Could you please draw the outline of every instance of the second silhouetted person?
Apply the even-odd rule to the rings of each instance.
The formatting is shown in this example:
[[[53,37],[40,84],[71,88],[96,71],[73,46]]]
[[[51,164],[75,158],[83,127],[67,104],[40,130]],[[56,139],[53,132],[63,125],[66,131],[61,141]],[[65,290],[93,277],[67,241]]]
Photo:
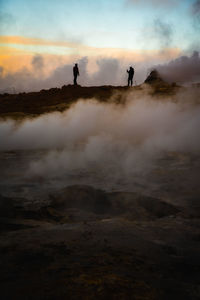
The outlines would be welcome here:
[[[133,84],[133,80],[134,72],[134,68],[132,67],[131,66],[129,70],[127,70],[128,75],[129,73],[128,78],[128,85],[129,87],[131,83],[131,87]]]
[[[79,76],[79,72],[78,65],[77,62],[73,68],[74,81],[74,85],[77,85],[77,77]]]

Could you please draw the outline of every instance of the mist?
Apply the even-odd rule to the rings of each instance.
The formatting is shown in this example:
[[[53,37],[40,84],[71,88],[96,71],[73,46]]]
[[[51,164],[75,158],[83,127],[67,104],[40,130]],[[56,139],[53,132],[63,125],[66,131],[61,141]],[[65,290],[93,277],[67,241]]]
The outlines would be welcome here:
[[[153,38],[158,40],[159,44],[161,47],[163,49],[170,46],[170,45],[172,41],[173,32],[172,27],[171,25],[162,21],[162,20],[158,18],[154,20],[153,28],[154,34],[153,33]]]
[[[68,84],[73,84],[73,63],[69,64],[64,64],[57,67],[46,77],[44,75],[45,66],[43,57],[40,55],[35,55],[32,60],[32,71],[25,68],[14,73],[9,73],[4,76],[3,73],[3,68],[0,69],[0,91],[12,93],[19,92],[37,91],[43,89],[48,89],[54,87],[61,87]],[[77,62],[79,66],[80,73],[80,77],[78,79],[78,84],[86,86],[97,85],[97,86],[109,84],[110,85],[126,85],[126,72],[127,66],[121,61],[117,59],[111,58],[100,58],[96,60],[97,70],[91,74],[88,69],[88,65],[89,61],[87,57],[83,57],[79,59],[78,58]]]
[[[173,60],[166,64],[160,65],[155,66],[155,67],[160,73],[165,80],[171,82],[186,83],[199,82],[200,80],[200,59],[199,52],[196,51],[195,50],[191,56],[187,56],[185,55]]]
[[[191,56],[184,55],[168,62],[165,57],[166,63],[158,63],[158,59],[153,60],[152,57],[149,61],[148,57],[144,58],[144,61],[137,62],[114,58],[100,58],[95,61],[96,67],[95,71],[91,72],[90,67],[90,62],[88,57],[84,57],[77,60],[80,72],[80,76],[78,79],[78,84],[85,86],[99,86],[104,85],[123,86],[127,84],[127,75],[126,71],[128,67],[132,65],[135,69],[134,84],[139,84],[143,83],[147,76],[148,70],[155,68],[159,71],[164,80],[171,82],[176,82],[182,84],[196,82],[200,82],[200,59],[198,51],[194,51]],[[32,60],[32,71],[25,68],[14,73],[4,74],[4,69],[0,66],[0,92],[3,93],[7,92],[10,93],[36,91],[43,89],[48,89],[54,87],[61,87],[64,85],[73,84],[73,76],[72,71],[73,63],[71,63],[60,65],[53,70],[46,76],[44,75],[46,66],[42,55],[35,55]],[[154,22],[155,28],[155,37],[165,46],[170,43],[172,37],[170,25],[161,22],[159,19]],[[161,50],[160,59],[164,59],[165,54]],[[166,35],[162,33],[166,31]]]
[[[193,21],[194,27],[198,30],[199,30],[200,22],[200,0],[195,0],[191,8],[191,12],[193,17]]]
[[[87,172],[108,180],[112,177],[119,180],[147,172],[154,167],[154,161],[169,152],[189,152],[195,154],[200,150],[199,130],[200,122],[200,109],[199,104],[194,105],[196,94],[191,95],[186,93],[177,95],[172,101],[168,99],[154,99],[146,93],[129,93],[125,104],[101,103],[95,99],[89,100],[80,100],[63,113],[58,112],[47,114],[37,118],[18,123],[12,120],[0,122],[0,136],[1,142],[0,151],[33,150],[43,150],[40,158],[32,160],[25,175],[31,177],[38,176],[46,178],[61,177],[65,175],[75,175]]]

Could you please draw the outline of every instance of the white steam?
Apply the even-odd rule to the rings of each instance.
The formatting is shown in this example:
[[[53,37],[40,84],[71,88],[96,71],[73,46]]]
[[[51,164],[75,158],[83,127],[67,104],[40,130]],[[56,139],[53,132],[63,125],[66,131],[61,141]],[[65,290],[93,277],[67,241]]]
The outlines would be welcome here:
[[[64,113],[52,113],[18,124],[11,120],[0,123],[0,141],[1,139],[0,151],[17,150],[46,149],[45,154],[41,159],[31,162],[28,172],[29,175],[37,175],[47,177],[62,176],[84,171],[97,173],[112,177],[117,174],[122,176],[134,174],[138,172],[144,172],[153,166],[153,161],[168,151],[185,151],[194,153],[200,150],[199,127],[200,129],[200,107],[198,104],[194,105],[187,105],[165,100],[154,100],[149,96],[129,94],[126,105],[121,105],[100,103],[95,100],[81,100]]]
[[[190,56],[182,56],[176,59],[171,61],[167,64],[159,65],[155,66],[155,67],[159,72],[162,75],[163,79],[169,82],[188,83],[195,82],[199,82],[200,78],[200,56],[198,51],[194,51],[192,55]]]

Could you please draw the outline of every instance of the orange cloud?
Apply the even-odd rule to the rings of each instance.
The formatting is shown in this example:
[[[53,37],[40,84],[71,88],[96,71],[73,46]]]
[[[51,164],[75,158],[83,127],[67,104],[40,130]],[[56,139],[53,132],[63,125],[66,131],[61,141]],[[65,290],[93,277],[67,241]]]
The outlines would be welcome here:
[[[30,64],[30,60],[33,58],[25,51],[20,50],[13,47],[1,46],[0,49],[0,66],[3,67],[4,71],[4,73],[11,72],[15,72],[25,67]]]
[[[50,46],[65,47],[74,49],[75,54],[80,54],[84,56],[92,55],[95,56],[102,56],[117,57],[125,55],[128,56],[135,56],[137,60],[141,60],[147,55],[159,55],[157,54],[161,52],[160,51],[152,50],[130,50],[118,48],[98,48],[85,45],[78,43],[74,43],[63,41],[65,42],[57,41],[52,41],[36,38],[30,38],[18,36],[0,36],[0,44],[26,45],[31,46],[29,45],[42,46]],[[165,53],[175,53],[179,52],[180,54],[180,49],[174,48],[176,49],[167,49],[166,48]]]
[[[78,44],[73,43],[69,42],[51,41],[37,38],[31,38],[19,36],[0,36],[0,43],[7,44],[12,44],[29,45],[36,45],[40,46],[42,45],[59,46],[74,47],[78,45]]]
[[[131,62],[135,63],[152,62],[152,63],[160,61],[166,62],[167,61],[177,57],[181,53],[180,49],[175,48],[169,49],[165,49],[165,51],[147,50],[132,50],[112,48],[96,48],[76,43],[52,41],[42,39],[17,36],[0,36],[0,44],[4,44],[0,48],[0,64],[4,69],[4,73],[15,72],[21,69],[26,68],[31,71],[32,69],[32,60],[35,54],[37,54],[37,46],[64,47],[72,49],[70,53],[66,51],[66,54],[60,55],[46,52],[42,53],[45,64],[45,73],[47,74],[60,65],[68,63],[72,63],[81,58],[87,56],[89,60],[89,72],[95,71],[96,67],[94,62],[101,58],[114,58],[129,64]],[[36,47],[30,50],[30,48],[26,49],[26,46],[29,46],[33,45]],[[16,45],[26,45],[20,50]]]

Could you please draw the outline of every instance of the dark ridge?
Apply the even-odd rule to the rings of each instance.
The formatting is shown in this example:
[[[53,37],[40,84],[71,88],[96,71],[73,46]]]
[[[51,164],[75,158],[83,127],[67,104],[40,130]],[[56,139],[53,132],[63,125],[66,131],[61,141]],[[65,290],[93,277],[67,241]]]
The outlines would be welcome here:
[[[66,110],[74,103],[81,99],[96,99],[97,101],[105,103],[112,102],[116,104],[125,104],[127,97],[127,93],[131,92],[139,91],[143,92],[143,86],[140,85],[132,87],[122,86],[113,86],[109,85],[103,86],[96,86],[86,87],[70,85],[65,85],[61,88],[52,88],[48,90],[43,89],[38,92],[33,92],[13,94],[0,94],[0,118],[3,119],[10,118],[16,120],[21,120],[25,118],[29,118],[36,117],[45,113],[56,112],[62,112]],[[152,91],[147,91],[153,96],[163,96],[167,97],[176,93],[178,86],[169,84],[162,80],[158,72],[154,69],[144,82],[147,83],[152,87]]]
[[[10,117],[18,119],[23,118],[27,116],[31,117],[37,116],[41,114],[50,112],[55,111],[63,111],[67,109],[73,103],[80,99],[90,99],[94,98],[101,102],[108,102],[113,94],[115,103],[122,102],[122,93],[127,92],[130,88],[119,86],[113,86],[85,87],[69,85],[65,86],[65,85],[61,88],[52,88],[48,90],[42,90],[38,92],[34,92],[14,94],[0,94],[0,117]]]

